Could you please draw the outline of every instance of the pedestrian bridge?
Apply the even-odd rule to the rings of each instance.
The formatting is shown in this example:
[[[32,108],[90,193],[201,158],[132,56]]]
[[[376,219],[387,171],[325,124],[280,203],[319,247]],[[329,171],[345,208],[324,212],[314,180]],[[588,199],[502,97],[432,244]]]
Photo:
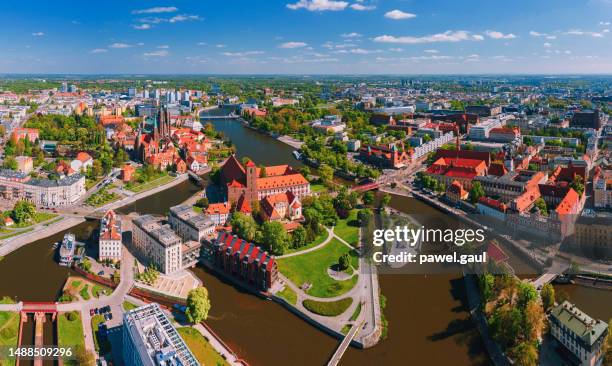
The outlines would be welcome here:
[[[21,312],[26,313],[49,313],[56,314],[58,311],[57,304],[50,302],[22,302]]]
[[[360,192],[364,192],[366,191],[378,189],[380,185],[376,182],[370,182],[372,183],[368,183],[356,186],[352,188],[353,191]]]
[[[330,360],[327,364],[327,366],[336,366],[339,362],[348,347],[357,334],[362,328],[365,322],[365,319],[360,322],[354,324],[341,343]]]
[[[533,286],[539,291],[540,291],[542,287],[546,284],[551,283],[555,278],[559,276],[559,274],[555,273],[545,273],[536,279],[532,281]]]

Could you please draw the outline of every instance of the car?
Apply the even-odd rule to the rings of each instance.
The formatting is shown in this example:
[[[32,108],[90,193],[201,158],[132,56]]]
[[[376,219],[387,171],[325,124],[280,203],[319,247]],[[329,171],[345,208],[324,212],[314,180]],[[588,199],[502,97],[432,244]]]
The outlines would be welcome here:
[[[98,276],[100,276],[104,275],[104,271],[99,271],[98,274]]]
[[[107,313],[103,315],[105,316],[104,317],[106,321],[110,320],[109,314]]]
[[[94,316],[95,314],[95,312],[93,308],[91,309],[90,310],[90,316]]]
[[[99,309],[97,308],[92,309],[94,310],[94,314],[96,314],[96,315],[100,313]]]
[[[107,314],[110,321],[111,320],[113,319],[113,316],[111,312],[110,312]]]

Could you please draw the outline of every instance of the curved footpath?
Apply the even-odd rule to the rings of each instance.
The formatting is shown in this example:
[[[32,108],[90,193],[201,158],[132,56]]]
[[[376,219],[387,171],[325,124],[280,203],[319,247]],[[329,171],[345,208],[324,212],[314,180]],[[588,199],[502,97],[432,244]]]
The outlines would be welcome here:
[[[83,222],[85,219],[81,217],[68,216],[62,215],[62,219],[47,226],[45,226],[44,222],[35,225],[32,231],[29,231],[23,234],[12,237],[0,243],[0,256],[5,256],[18,249],[26,245],[41,239],[43,239],[62,231],[66,230]]]

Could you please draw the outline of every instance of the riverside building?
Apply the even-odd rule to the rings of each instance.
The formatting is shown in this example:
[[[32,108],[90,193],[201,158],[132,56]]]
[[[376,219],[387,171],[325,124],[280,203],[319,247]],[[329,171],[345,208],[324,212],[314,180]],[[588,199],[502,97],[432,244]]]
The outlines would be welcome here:
[[[126,366],[163,366],[167,365],[196,366],[200,364],[182,339],[170,320],[163,312],[157,303],[153,303],[131,310],[124,315],[123,322],[123,358]]]
[[[79,174],[74,174],[57,180],[45,179],[35,179],[22,172],[5,169],[0,169],[0,198],[11,201],[24,200],[29,201],[38,206],[47,207],[62,207],[74,205],[86,192],[85,187],[85,177]]]
[[[110,260],[117,261],[121,260],[122,250],[122,234],[121,221],[120,219],[113,210],[109,210],[104,216],[101,221],[99,237],[99,260]]]

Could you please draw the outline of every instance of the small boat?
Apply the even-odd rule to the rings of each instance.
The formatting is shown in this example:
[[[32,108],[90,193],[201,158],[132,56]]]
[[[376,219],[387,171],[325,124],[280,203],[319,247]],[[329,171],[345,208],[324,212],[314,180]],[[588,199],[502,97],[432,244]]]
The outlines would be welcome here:
[[[296,150],[295,149],[292,153],[294,157],[298,160],[301,160],[302,155]]]
[[[75,235],[71,233],[66,233],[63,239],[59,248],[59,264],[62,266],[67,266],[67,267],[71,266],[74,260],[75,249],[76,247],[76,242]]]

